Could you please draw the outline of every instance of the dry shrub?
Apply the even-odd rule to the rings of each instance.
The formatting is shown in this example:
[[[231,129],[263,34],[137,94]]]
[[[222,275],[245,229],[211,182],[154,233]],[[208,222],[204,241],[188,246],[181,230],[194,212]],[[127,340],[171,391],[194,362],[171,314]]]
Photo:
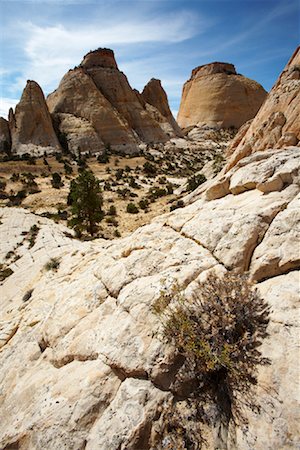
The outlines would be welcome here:
[[[244,408],[258,408],[253,389],[257,382],[257,367],[268,363],[259,350],[263,339],[267,336],[267,328],[269,320],[269,307],[245,276],[227,273],[220,278],[212,272],[204,283],[200,284],[188,301],[177,284],[169,291],[163,291],[154,306],[154,312],[160,316],[162,327],[161,335],[164,341],[174,347],[174,351],[184,357],[184,363],[176,375],[171,388],[174,395],[173,407],[164,411],[166,428],[163,432],[164,439],[181,436],[185,446],[179,448],[201,448],[201,435],[197,423],[202,422],[212,424],[221,423],[228,428],[229,420],[240,421],[244,419]],[[185,402],[185,415],[179,414],[178,402]],[[198,439],[194,440],[198,432]],[[188,442],[193,442],[192,447]]]

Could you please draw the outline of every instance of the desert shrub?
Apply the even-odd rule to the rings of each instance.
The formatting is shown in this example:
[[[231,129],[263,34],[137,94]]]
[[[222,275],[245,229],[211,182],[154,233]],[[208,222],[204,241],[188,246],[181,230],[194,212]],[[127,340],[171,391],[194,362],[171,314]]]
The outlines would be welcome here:
[[[129,185],[131,188],[138,189],[140,188],[140,185],[138,184],[133,176],[130,176],[129,179]]]
[[[170,206],[170,211],[174,211],[176,209],[184,207],[184,201],[182,200],[178,200],[177,202]]]
[[[13,194],[9,196],[9,201],[8,206],[19,206],[25,198],[26,198],[27,194],[26,190],[19,190],[14,196]]]
[[[201,174],[194,175],[189,178],[187,182],[187,191],[191,191],[195,190],[198,186],[202,184],[206,181],[206,177],[203,174],[199,173]]]
[[[213,166],[214,174],[216,174],[221,171],[221,170],[225,164],[226,161],[223,155],[221,154],[215,154],[213,160]]]
[[[106,150],[101,154],[100,153],[97,157],[97,160],[98,162],[103,164],[108,163],[110,159],[108,154]]]
[[[126,211],[131,214],[137,214],[139,211],[138,207],[133,203],[129,203],[126,208]]]
[[[0,282],[4,281],[7,278],[11,275],[13,274],[13,270],[10,268],[3,268],[3,266],[4,265],[0,264]]]
[[[5,190],[6,186],[6,184],[7,184],[5,179],[4,178],[0,178],[0,190]]]
[[[51,258],[44,266],[47,271],[53,270],[54,271],[55,271],[59,268],[60,264],[60,260],[58,258],[54,257],[55,258]]]
[[[220,278],[212,272],[204,283],[199,284],[188,300],[177,284],[170,290],[163,291],[153,307],[154,312],[161,318],[162,339],[173,346],[175,354],[183,358],[183,363],[176,376],[171,388],[177,395],[189,400],[190,407],[195,410],[195,416],[208,423],[209,419],[202,406],[207,403],[215,406],[219,422],[228,427],[229,419],[242,420],[244,407],[257,408],[253,388],[257,382],[257,370],[259,366],[269,363],[258,350],[267,334],[267,328],[269,321],[269,306],[259,295],[245,276],[228,273]]]
[[[149,201],[146,199],[141,199],[138,204],[141,209],[143,210],[147,210],[147,209],[149,205]]]
[[[58,189],[63,185],[61,177],[59,173],[56,172],[52,174],[52,178],[51,183],[53,188]]]
[[[156,174],[157,170],[154,164],[153,164],[148,161],[146,161],[143,166],[143,170],[147,175],[154,176]]]
[[[68,175],[72,174],[73,170],[71,166],[68,163],[64,162],[64,166],[65,174]]]
[[[123,176],[124,170],[122,168],[118,168],[120,169],[117,169],[116,174],[116,180],[121,180]]]
[[[32,248],[34,245],[36,241],[37,236],[40,229],[35,223],[34,225],[32,225],[29,231],[28,236],[29,244],[29,248]]]
[[[115,216],[117,214],[116,207],[114,205],[110,205],[109,209],[107,214],[111,216]]]

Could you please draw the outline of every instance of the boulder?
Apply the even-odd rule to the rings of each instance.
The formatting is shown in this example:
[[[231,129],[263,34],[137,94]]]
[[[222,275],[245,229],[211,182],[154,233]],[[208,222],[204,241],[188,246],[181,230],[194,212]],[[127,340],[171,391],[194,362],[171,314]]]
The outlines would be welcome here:
[[[10,109],[9,118],[9,125],[12,143],[12,152],[20,155],[27,153],[34,155],[40,155],[45,153],[43,152],[51,153],[62,150],[54,130],[50,114],[42,91],[39,85],[34,81],[28,81],[23,93],[20,102],[16,105],[15,112]]]
[[[215,62],[213,63],[198,67],[192,71],[191,78],[184,84],[180,106],[177,121],[181,128],[193,126],[206,126],[220,128],[239,128],[247,121],[255,116],[265,99],[267,94],[260,84],[237,73],[233,64]]]

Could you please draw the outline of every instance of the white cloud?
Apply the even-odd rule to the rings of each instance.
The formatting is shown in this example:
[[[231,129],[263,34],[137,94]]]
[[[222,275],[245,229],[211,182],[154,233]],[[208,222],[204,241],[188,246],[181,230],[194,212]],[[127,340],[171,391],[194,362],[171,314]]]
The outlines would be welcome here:
[[[14,108],[18,102],[19,100],[16,99],[6,98],[1,97],[0,100],[0,116],[5,118],[6,119],[7,119],[9,110],[11,107]]]
[[[70,68],[79,64],[84,54],[98,47],[118,47],[121,54],[124,45],[124,51],[128,52],[128,45],[132,44],[139,45],[144,45],[156,43],[172,44],[184,41],[199,32],[199,17],[187,11],[178,13],[166,13],[155,18],[135,17],[126,20],[114,17],[113,22],[99,20],[99,22],[84,26],[66,25],[58,24],[44,27],[28,22],[21,25],[24,41],[25,62],[21,69],[21,73],[14,88],[19,90],[23,88],[27,79],[33,79],[40,84],[46,93],[55,88],[63,75]],[[202,30],[206,29],[203,23]],[[152,75],[154,71],[152,66]]]

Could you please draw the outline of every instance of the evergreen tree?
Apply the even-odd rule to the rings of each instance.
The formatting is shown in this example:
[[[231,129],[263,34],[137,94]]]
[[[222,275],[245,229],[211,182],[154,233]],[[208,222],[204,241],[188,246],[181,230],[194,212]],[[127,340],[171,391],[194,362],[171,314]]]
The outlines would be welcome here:
[[[87,231],[92,237],[97,230],[97,225],[103,218],[104,214],[102,210],[103,201],[99,182],[92,172],[84,170],[86,171],[81,172],[77,178],[71,182],[70,191],[68,198],[68,204],[71,205],[72,214],[73,216],[69,223],[77,232]]]

